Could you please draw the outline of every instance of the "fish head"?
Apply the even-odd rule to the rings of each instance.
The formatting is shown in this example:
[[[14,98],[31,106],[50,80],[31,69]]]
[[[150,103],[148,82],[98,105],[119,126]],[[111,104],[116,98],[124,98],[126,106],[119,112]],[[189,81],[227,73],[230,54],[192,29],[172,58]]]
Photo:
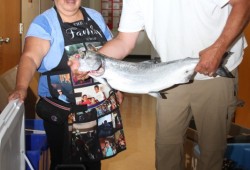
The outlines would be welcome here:
[[[89,75],[95,76],[99,76],[103,75],[104,71],[105,71],[104,66],[104,59],[102,55],[94,51],[86,51],[86,53],[84,57],[79,59],[80,66],[78,70],[80,71],[87,72],[88,72]]]

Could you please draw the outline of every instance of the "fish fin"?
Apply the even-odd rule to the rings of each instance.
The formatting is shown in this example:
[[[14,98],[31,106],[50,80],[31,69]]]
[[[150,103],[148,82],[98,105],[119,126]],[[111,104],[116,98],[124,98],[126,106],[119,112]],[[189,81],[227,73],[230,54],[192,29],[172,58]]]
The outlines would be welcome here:
[[[157,92],[149,92],[148,94],[154,97],[163,99],[167,99],[167,97],[165,93]]]
[[[145,63],[154,64],[161,63],[161,59],[158,57],[156,57],[150,60],[141,61],[140,63]]]
[[[155,61],[153,60],[147,60],[139,62],[140,63],[153,64],[155,64]]]
[[[154,57],[153,60],[155,64],[160,63],[161,63],[161,58],[159,57]]]
[[[114,89],[112,87],[105,78],[95,77],[93,78],[95,79],[101,83],[102,84],[107,85],[109,88]]]
[[[114,89],[113,88],[104,77],[103,79],[103,83],[109,87],[110,89]]]
[[[165,93],[160,93],[162,99],[167,99],[167,97]]]
[[[218,75],[222,77],[233,78],[235,78],[235,76],[224,66],[227,61],[229,56],[234,53],[232,52],[226,52],[223,56],[222,61],[214,76]]]

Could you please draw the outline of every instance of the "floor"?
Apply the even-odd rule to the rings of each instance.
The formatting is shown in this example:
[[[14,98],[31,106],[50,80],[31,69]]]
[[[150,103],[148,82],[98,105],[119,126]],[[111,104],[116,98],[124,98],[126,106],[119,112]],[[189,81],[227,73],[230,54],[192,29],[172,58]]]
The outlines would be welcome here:
[[[121,110],[123,123],[127,145],[127,149],[119,154],[113,158],[102,161],[102,170],[155,170],[154,165],[155,155],[154,151],[155,145],[154,147],[155,131],[155,108],[156,100],[152,96],[146,95],[128,94],[124,93],[124,101],[121,106]]]

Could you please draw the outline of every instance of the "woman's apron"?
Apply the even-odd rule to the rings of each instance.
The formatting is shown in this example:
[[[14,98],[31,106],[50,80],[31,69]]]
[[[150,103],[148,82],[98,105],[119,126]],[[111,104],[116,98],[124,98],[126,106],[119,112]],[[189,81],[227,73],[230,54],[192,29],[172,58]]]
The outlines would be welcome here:
[[[103,85],[91,78],[86,79],[78,75],[73,74],[67,64],[68,60],[83,57],[86,50],[91,50],[94,48],[99,48],[107,41],[103,33],[99,27],[83,8],[81,8],[84,18],[85,19],[72,23],[63,23],[59,13],[58,15],[64,38],[65,44],[65,48],[63,56],[58,66],[52,70],[42,75],[47,75],[48,80],[48,84],[52,98],[57,98],[57,100],[62,101],[66,104],[73,104],[75,109],[71,110],[68,117],[70,149],[72,162],[78,163],[86,161],[96,161],[112,157],[121,151],[126,149],[125,140],[119,107],[114,90],[105,85]],[[107,142],[111,146],[108,153],[106,147]]]

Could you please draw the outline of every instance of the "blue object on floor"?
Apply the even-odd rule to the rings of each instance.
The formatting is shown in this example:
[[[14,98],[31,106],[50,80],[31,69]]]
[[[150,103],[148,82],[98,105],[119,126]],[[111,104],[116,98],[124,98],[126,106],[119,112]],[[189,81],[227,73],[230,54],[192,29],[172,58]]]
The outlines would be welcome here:
[[[35,170],[39,170],[39,162],[41,158],[41,156],[43,152],[48,150],[47,138],[45,132],[43,134],[42,131],[44,131],[43,122],[43,120],[39,119],[26,119],[25,122],[25,130],[26,128],[25,135],[25,141],[26,151],[26,155],[30,162],[32,166]],[[30,168],[26,162],[26,170],[30,170]],[[48,166],[46,161],[44,166]],[[37,132],[38,130],[38,134]]]
[[[26,150],[26,155],[29,160],[31,164],[34,169],[35,170],[39,170],[39,163],[41,155],[41,151],[39,150]],[[26,162],[26,170],[30,170],[30,168]]]
[[[47,140],[47,139],[45,134],[25,134],[25,142],[26,150],[38,150],[43,151],[48,149]]]
[[[40,130],[44,131],[43,120],[41,119],[25,119],[25,129]]]
[[[234,161],[235,161],[237,167],[246,170],[250,170],[250,143],[232,143],[227,145],[227,149],[225,155],[225,157]]]
[[[227,143],[227,148],[225,154],[225,158],[229,159],[230,160],[234,161],[236,168],[240,168],[244,170],[250,170],[250,143],[229,143],[228,145]],[[199,158],[200,154],[199,146],[197,145],[195,145],[194,148],[194,153],[197,158]]]

